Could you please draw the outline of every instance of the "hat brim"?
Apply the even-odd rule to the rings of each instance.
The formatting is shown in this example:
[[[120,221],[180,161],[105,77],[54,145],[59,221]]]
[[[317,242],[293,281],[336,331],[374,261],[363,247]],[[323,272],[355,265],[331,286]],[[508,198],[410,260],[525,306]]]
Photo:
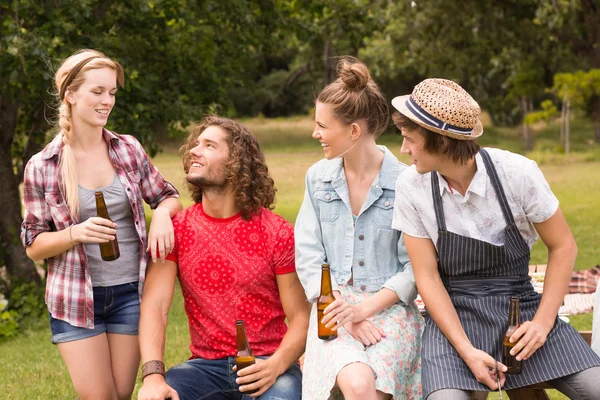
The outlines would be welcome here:
[[[460,134],[435,127],[422,122],[406,105],[407,100],[409,99],[410,95],[404,95],[393,98],[391,102],[393,107],[399,112],[420,126],[433,132],[459,140],[472,140],[481,136],[483,132],[483,127],[480,119],[478,119],[475,127],[469,135]]]

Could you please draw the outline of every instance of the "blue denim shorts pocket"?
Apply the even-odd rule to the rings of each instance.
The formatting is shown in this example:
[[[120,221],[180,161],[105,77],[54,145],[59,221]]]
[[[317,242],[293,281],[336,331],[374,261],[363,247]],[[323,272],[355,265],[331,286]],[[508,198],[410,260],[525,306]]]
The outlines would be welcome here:
[[[76,327],[64,321],[56,319],[50,315],[50,323],[52,334],[52,342],[54,344],[84,339],[104,333],[110,333],[132,335],[137,335],[140,315],[140,306],[138,294],[138,282],[133,282],[107,287],[94,287],[94,328],[91,329]]]

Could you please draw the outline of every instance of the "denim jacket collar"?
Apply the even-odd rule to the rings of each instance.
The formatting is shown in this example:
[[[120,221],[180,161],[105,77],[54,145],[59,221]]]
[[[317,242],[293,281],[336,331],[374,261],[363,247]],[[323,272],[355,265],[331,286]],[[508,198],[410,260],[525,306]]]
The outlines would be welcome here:
[[[384,189],[394,190],[396,178],[398,174],[399,164],[398,160],[389,150],[386,146],[378,145],[378,149],[384,153],[384,157],[380,173],[375,179],[374,184]],[[323,175],[323,182],[331,182],[334,188],[338,188],[346,185],[346,181],[343,169],[343,158],[337,158],[326,165]]]

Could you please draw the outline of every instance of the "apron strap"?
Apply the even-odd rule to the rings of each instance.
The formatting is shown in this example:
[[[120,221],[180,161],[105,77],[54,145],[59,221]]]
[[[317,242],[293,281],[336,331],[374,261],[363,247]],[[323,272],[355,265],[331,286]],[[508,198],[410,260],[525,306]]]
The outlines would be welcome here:
[[[484,163],[486,167],[487,173],[490,178],[493,187],[499,200],[502,211],[506,222],[508,226],[515,224],[514,218],[509,206],[503,187],[496,170],[491,159],[491,158],[485,149],[481,148],[479,153],[481,154]]]
[[[442,199],[440,193],[438,176],[436,171],[430,171],[431,176],[432,190],[434,209],[437,223],[438,227],[438,231],[445,231],[447,230],[444,213]]]

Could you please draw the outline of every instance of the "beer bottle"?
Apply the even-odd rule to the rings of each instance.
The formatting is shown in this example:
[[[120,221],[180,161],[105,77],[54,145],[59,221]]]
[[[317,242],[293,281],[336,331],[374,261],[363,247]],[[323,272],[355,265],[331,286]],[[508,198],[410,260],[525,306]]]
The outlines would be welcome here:
[[[99,243],[101,256],[102,260],[107,261],[112,261],[117,259],[120,257],[120,253],[117,239],[115,233],[115,239],[104,243]],[[109,215],[105,201],[103,195],[102,191],[96,191],[95,196],[97,212],[97,216],[103,218],[107,219],[112,221]]]
[[[504,373],[511,374],[519,374],[521,371],[521,361],[517,361],[516,356],[510,355],[510,350],[515,346],[517,342],[513,343],[509,341],[510,337],[519,326],[520,324],[520,301],[518,296],[511,296],[509,309],[508,320],[509,325],[503,340],[503,364],[507,366],[507,371]]]
[[[235,359],[238,373],[242,369],[250,366],[255,364],[255,357],[249,346],[247,337],[245,329],[244,320],[236,320],[236,333],[237,351]],[[259,389],[254,389],[256,390],[242,392],[246,394],[251,394],[256,393]]]
[[[331,328],[327,327],[321,322],[324,316],[324,309],[335,300],[332,289],[330,270],[330,266],[327,264],[322,264],[322,271],[320,295],[317,301],[318,334],[319,339],[326,340],[333,340],[337,338],[337,332]]]

